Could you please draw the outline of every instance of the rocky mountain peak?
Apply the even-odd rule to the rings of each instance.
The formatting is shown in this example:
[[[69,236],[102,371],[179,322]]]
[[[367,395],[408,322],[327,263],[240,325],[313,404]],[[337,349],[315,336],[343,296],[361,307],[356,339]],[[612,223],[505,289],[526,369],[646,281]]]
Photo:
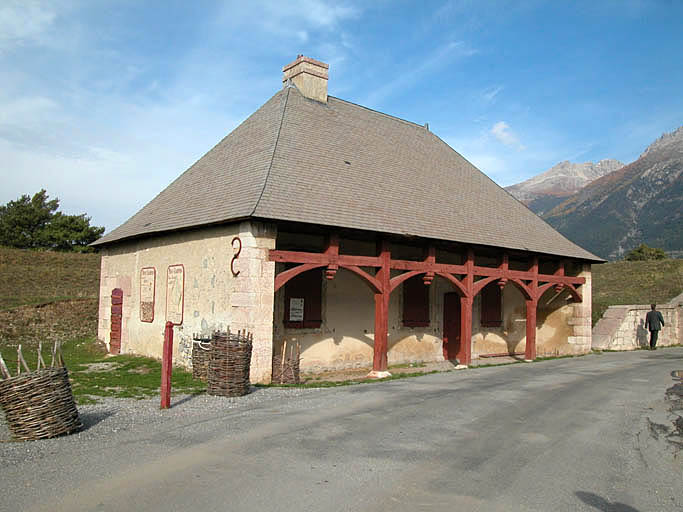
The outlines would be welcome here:
[[[679,145],[683,144],[683,126],[682,126],[672,132],[663,134],[656,140],[646,148],[644,152],[640,156],[641,158],[653,152],[661,150],[675,144]]]
[[[573,163],[568,161],[561,162],[544,172],[518,184],[506,187],[509,192],[518,199],[524,201],[531,201],[543,195],[564,196],[574,193],[596,179],[612,172],[622,167],[623,163],[613,159],[605,159],[598,162]]]

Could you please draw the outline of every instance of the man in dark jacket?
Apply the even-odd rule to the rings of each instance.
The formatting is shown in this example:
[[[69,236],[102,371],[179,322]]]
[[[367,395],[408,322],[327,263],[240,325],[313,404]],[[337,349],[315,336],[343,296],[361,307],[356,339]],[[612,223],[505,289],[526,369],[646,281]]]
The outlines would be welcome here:
[[[645,321],[645,326],[650,332],[650,350],[656,350],[656,345],[658,337],[658,333],[665,324],[661,312],[656,311],[656,304],[651,304],[651,311],[647,313]]]

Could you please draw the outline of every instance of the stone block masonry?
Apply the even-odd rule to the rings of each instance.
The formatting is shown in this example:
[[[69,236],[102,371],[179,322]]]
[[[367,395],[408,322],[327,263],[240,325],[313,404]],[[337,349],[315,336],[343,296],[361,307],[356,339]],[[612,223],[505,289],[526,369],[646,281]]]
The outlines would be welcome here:
[[[649,332],[645,327],[645,316],[650,309],[650,305],[619,305],[609,307],[603,316],[593,329],[593,339],[592,348],[602,350],[632,350],[649,346]],[[683,345],[683,304],[675,302],[659,306],[656,309],[661,312],[664,319],[665,325],[659,335],[657,346]]]
[[[250,376],[251,382],[266,383],[271,382],[273,338],[274,283],[275,263],[268,260],[268,251],[275,248],[276,236],[276,228],[271,225],[254,222],[244,222],[240,226],[238,235],[243,246],[235,269],[240,272],[231,282],[230,304],[231,312],[231,330],[246,330],[253,333],[253,344]]]

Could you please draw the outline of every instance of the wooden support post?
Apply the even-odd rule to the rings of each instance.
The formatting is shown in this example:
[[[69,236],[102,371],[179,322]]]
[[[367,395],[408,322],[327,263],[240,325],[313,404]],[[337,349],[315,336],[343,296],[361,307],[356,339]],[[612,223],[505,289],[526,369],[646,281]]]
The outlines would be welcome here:
[[[173,323],[169,321],[166,324],[164,334],[164,340],[162,358],[161,387],[161,409],[165,409],[170,408],[171,380],[172,368],[173,340]]]
[[[461,347],[458,359],[462,365],[471,365],[471,352],[472,344],[471,340],[472,332],[472,314],[474,281],[474,272],[475,256],[472,247],[467,248],[465,265],[466,273],[463,280],[467,295],[460,298],[461,302],[461,328],[460,339]]]
[[[339,267],[339,237],[337,233],[331,233],[328,238],[328,244],[325,253],[328,258],[328,264],[325,273],[327,280],[333,280]]]
[[[432,269],[436,262],[436,249],[434,245],[430,244],[425,248],[425,252],[424,263],[429,270],[424,274],[423,279],[424,284],[428,286],[432,283],[436,273]]]
[[[525,359],[527,361],[533,361],[536,357],[536,335],[537,313],[537,299],[526,299],[526,336]]]
[[[472,335],[472,308],[473,302],[472,297],[460,297],[461,312],[460,325],[460,351],[458,358],[461,365],[471,365],[471,353],[472,343],[471,339]]]
[[[382,240],[380,244],[379,255],[381,266],[376,276],[381,285],[381,293],[376,293],[374,297],[375,301],[375,325],[374,344],[373,369],[368,376],[370,378],[383,378],[389,376],[387,355],[388,345],[388,322],[390,291],[390,258],[391,260],[389,245],[386,240]]]

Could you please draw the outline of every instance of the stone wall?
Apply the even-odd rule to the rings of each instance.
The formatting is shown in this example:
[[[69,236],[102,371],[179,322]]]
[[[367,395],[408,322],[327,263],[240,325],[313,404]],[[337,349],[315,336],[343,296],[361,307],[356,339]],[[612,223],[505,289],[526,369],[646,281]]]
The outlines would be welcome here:
[[[649,346],[649,333],[645,326],[645,317],[647,313],[651,309],[649,305],[618,305],[609,307],[603,316],[593,329],[593,337],[592,348],[600,350],[632,350]],[[683,306],[679,303],[672,303],[665,305],[658,305],[656,310],[661,311],[665,324],[659,335],[657,345],[662,346],[678,345],[683,344]]]
[[[254,336],[251,376],[253,382],[269,382],[271,370],[274,264],[267,261],[267,251],[275,245],[275,230],[272,226],[254,222],[240,223],[155,236],[139,240],[119,243],[102,249],[98,338],[108,344],[110,340],[110,298],[113,288],[120,288],[124,291],[121,342],[121,352],[161,358],[164,326],[167,320],[175,320],[174,333],[174,364],[191,368],[191,352],[194,333],[207,337],[215,330],[249,330]],[[150,291],[153,297],[153,319],[145,317],[140,298],[145,295],[142,274],[142,269],[154,269],[155,280]],[[181,291],[176,290],[174,301],[169,286],[169,268],[181,269],[185,281]],[[239,237],[243,247],[233,266],[239,273],[236,278],[231,271],[231,262],[237,249],[232,243],[235,237]],[[171,311],[175,306],[178,314],[174,316]]]

